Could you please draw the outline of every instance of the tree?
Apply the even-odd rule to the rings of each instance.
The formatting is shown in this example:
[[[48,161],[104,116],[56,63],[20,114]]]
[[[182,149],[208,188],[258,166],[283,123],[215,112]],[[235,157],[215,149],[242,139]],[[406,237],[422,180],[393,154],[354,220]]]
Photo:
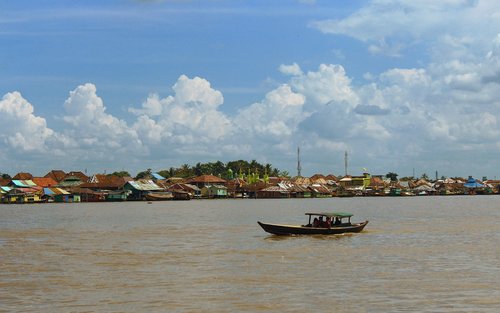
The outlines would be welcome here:
[[[158,171],[158,174],[162,176],[163,177],[167,178],[171,177],[170,172],[171,174],[170,170],[160,170],[162,171]]]
[[[149,167],[146,171],[139,172],[136,176],[135,178],[136,180],[141,179],[146,179],[151,178],[152,171]]]
[[[239,176],[245,176],[249,173],[255,176],[258,175],[261,179],[264,175],[271,176],[287,176],[289,175],[287,171],[282,172],[278,169],[272,167],[270,163],[263,165],[254,160],[250,162],[243,160],[238,160],[234,161],[230,161],[226,163],[219,161],[204,163],[198,162],[194,167],[184,163],[180,168],[171,167],[167,170],[159,171],[159,174],[166,178],[173,177],[179,177],[186,178],[194,176],[207,175],[215,175],[226,179],[230,179],[230,173],[233,173],[232,177]],[[142,177],[147,175],[147,171],[138,174]]]
[[[175,176],[181,177],[182,178],[186,178],[194,176],[194,169],[189,166],[191,165],[185,164],[184,164],[180,167],[182,168],[177,169]]]
[[[391,172],[390,172],[386,174],[386,178],[390,178],[391,182],[393,182],[397,181],[398,174]]]
[[[280,174],[277,176],[282,177],[289,178],[290,176],[289,172],[285,170],[286,171],[282,171],[278,173]]]
[[[127,177],[131,177],[130,173],[126,171],[120,171],[118,172],[112,172],[114,173],[107,175],[110,176]]]

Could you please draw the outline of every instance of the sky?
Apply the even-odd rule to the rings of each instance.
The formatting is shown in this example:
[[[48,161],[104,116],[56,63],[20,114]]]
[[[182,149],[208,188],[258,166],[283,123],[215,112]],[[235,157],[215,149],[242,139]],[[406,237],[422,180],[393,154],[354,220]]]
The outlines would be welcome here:
[[[53,169],[85,171],[89,174],[127,170],[133,175],[148,168],[157,171],[183,165],[219,161],[254,160],[297,175],[297,147],[299,147],[303,177],[318,173],[345,175],[344,156],[348,152],[348,174],[359,175],[365,171],[381,175],[392,171],[402,176],[457,177],[499,178],[500,132],[500,9],[497,0],[367,0],[339,1],[305,0],[250,1],[114,0],[106,1],[20,0],[0,2],[0,172],[13,175],[22,171],[42,176]]]

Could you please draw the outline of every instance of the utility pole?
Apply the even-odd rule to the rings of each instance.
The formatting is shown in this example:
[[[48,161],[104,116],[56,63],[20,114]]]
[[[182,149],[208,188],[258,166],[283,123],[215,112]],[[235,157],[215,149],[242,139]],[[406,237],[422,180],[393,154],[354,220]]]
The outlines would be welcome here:
[[[300,177],[301,177],[301,172],[300,155],[300,147],[298,147],[297,150],[297,176]]]

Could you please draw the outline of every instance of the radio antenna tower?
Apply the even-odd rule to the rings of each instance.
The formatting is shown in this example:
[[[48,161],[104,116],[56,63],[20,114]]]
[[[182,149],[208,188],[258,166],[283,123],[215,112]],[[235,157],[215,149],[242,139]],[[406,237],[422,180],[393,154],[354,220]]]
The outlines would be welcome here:
[[[348,153],[346,149],[345,154],[345,176],[347,176],[348,172]]]
[[[297,152],[297,172],[298,177],[301,177],[301,172],[300,155],[300,147],[298,147]]]

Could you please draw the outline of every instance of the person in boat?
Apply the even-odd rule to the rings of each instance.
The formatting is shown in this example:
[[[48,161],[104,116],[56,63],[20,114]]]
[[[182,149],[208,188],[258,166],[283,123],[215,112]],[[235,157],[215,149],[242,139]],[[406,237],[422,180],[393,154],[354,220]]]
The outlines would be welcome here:
[[[318,218],[314,218],[313,222],[312,227],[319,227],[319,222]]]
[[[334,225],[338,225],[337,226],[341,224],[341,222],[340,218],[336,217],[335,220]]]
[[[326,219],[326,220],[323,227],[328,228],[332,227],[331,226],[332,220],[331,222],[331,217],[328,216]]]

